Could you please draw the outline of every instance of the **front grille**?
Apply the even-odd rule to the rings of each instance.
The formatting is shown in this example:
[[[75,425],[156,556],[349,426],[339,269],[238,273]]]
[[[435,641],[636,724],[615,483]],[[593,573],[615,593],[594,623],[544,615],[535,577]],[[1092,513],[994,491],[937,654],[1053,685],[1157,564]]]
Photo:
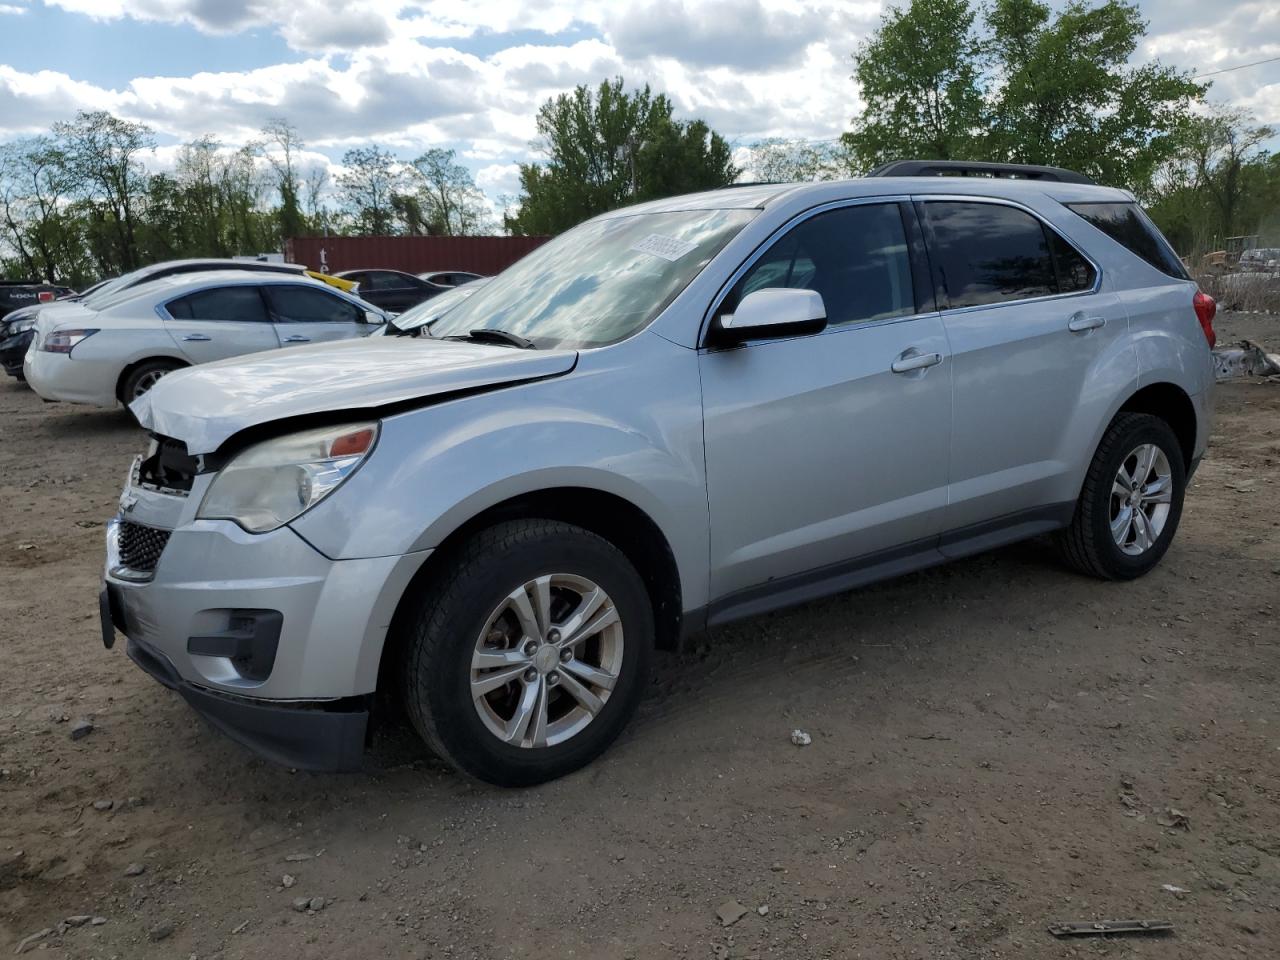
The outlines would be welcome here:
[[[142,572],[153,572],[172,532],[129,521],[123,521],[119,523],[117,545],[121,564],[131,570]]]

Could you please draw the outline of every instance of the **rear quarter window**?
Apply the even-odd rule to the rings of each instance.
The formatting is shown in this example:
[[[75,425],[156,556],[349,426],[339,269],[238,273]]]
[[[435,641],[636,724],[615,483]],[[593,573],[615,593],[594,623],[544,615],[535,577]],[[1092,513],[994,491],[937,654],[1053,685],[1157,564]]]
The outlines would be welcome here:
[[[1155,268],[1168,275],[1180,279],[1190,279],[1189,274],[1168,243],[1136,203],[1074,203],[1067,205],[1069,209]]]

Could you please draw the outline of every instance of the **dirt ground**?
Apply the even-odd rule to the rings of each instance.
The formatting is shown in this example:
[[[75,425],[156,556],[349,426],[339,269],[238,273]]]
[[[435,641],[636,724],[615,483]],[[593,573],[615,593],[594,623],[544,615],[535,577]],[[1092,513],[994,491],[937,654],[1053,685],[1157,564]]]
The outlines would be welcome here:
[[[1220,388],[1212,452],[1195,478],[1177,540],[1161,567],[1139,583],[1106,585],[1065,572],[1040,540],[718,631],[685,654],[661,656],[652,692],[623,739],[588,770],[534,790],[506,791],[475,784],[424,758],[403,730],[379,738],[363,775],[314,776],[265,765],[208,728],[183,703],[100,642],[96,608],[104,519],[111,516],[128,461],[144,441],[125,413],[46,405],[12,379],[0,391],[0,950],[49,927],[34,956],[85,958],[609,958],[1276,957],[1280,949],[1280,383],[1237,382]],[[1171,919],[1173,938],[1055,941],[1044,929],[1053,920]],[[1249,335],[1280,351],[1280,317],[1220,317],[1222,341]],[[724,927],[716,910],[734,900],[748,912]],[[810,732],[812,746],[793,746],[792,728]],[[85,718],[95,729],[73,741],[71,728]],[[294,910],[299,897],[314,898],[319,910]]]

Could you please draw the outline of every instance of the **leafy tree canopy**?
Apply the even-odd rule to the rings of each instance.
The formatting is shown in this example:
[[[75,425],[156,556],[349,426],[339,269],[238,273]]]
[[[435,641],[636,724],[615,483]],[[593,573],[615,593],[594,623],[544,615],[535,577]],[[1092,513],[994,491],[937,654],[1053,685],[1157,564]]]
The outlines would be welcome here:
[[[855,55],[855,77],[866,105],[844,138],[856,167],[865,170],[891,160],[911,158],[963,159],[1054,164],[1079,170],[1103,183],[1147,190],[1158,168],[1176,151],[1180,129],[1191,105],[1202,98],[1207,88],[1191,80],[1189,73],[1155,63],[1128,66],[1146,27],[1135,4],[1111,0],[1092,6],[1075,0],[1057,12],[1039,0],[995,0],[979,14],[967,0],[912,0],[907,6],[891,9],[876,32]]]
[[[537,129],[547,162],[521,165],[519,212],[506,218],[509,230],[522,234],[556,233],[607,210],[642,201],[728,185],[737,177],[728,142],[701,120],[678,121],[673,118],[673,106],[665,95],[652,93],[648,86],[627,92],[620,77],[591,90],[585,84],[545,102],[537,115]]]

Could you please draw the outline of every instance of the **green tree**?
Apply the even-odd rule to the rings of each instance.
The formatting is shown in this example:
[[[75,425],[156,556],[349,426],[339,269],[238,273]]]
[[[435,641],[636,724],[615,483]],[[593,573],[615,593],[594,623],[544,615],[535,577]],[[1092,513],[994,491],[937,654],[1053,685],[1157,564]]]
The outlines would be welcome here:
[[[356,233],[362,235],[385,235],[394,232],[396,214],[392,197],[403,190],[404,176],[401,163],[390,153],[374,145],[367,147],[349,150],[344,154],[342,162],[344,170],[337,178],[339,197]]]
[[[521,194],[519,212],[506,218],[508,229],[521,234],[557,233],[599,213],[631,203],[730,184],[737,176],[728,143],[701,121],[676,122],[670,100],[646,87],[628,92],[621,78],[601,83],[595,92],[583,85],[544,103],[537,116],[537,128],[546,162],[520,165]]]
[[[973,10],[967,0],[912,0],[906,8],[890,8],[877,30],[855,54],[854,78],[860,88],[865,107],[853,121],[854,130],[843,137],[856,167],[866,170],[892,159],[919,157],[934,159],[976,159],[986,120],[984,63]]]
[[[1206,88],[1191,81],[1186,73],[1155,63],[1130,68],[1128,64],[1147,28],[1135,5],[1113,0],[1091,7],[1072,1],[1055,16],[1048,5],[1037,0],[995,0],[987,15],[994,71],[1004,79],[990,99],[991,128],[985,139],[985,155],[996,160],[1059,165],[1084,172],[1103,182],[1145,191],[1160,163],[1175,149],[1179,125],[1190,103],[1201,98]]]
[[[66,155],[50,137],[40,136],[13,142],[0,149],[0,219],[6,239],[16,252],[24,276],[43,279],[50,282],[75,275],[84,257],[78,221],[67,209],[75,195],[77,182],[68,165]]]
[[[457,161],[455,151],[441,148],[430,148],[413,161],[409,179],[413,186],[421,221],[428,233],[440,235],[473,235],[486,232],[492,227],[490,214],[482,193],[478,189],[469,170]]]
[[[301,186],[296,157],[305,147],[295,127],[283,118],[273,118],[266,123],[261,131],[265,139],[257,145],[273,170],[280,201],[277,213],[278,229],[281,245],[286,238],[302,235],[307,229],[300,202]]]
[[[747,149],[744,174],[750,180],[776,183],[817,181],[839,179],[849,175],[850,158],[837,142],[813,142],[780,138],[768,138],[751,144]]]
[[[1276,134],[1273,128],[1257,125],[1251,114],[1218,106],[1206,114],[1187,119],[1179,135],[1176,153],[1162,168],[1148,199],[1152,216],[1176,248],[1194,256],[1223,247],[1226,237],[1274,231],[1280,218],[1280,158],[1267,152],[1263,145]]]
[[[72,121],[53,124],[53,135],[66,157],[68,170],[81,182],[91,207],[90,216],[91,249],[105,272],[122,272],[141,266],[137,236],[141,213],[144,208],[148,174],[141,161],[143,153],[155,148],[154,133],[146,125],[120,119],[102,111],[81,112]]]
[[[876,32],[855,55],[855,72],[866,106],[845,138],[857,166],[865,170],[890,160],[908,158],[986,160],[1063,165],[1089,174],[1099,181],[1145,192],[1158,168],[1177,148],[1179,130],[1191,104],[1202,98],[1206,88],[1191,80],[1189,74],[1154,62],[1132,68],[1128,63],[1147,28],[1135,5],[1119,0],[1107,0],[1092,7],[1074,0],[1057,12],[1040,0],[992,0],[981,22],[968,0],[910,0],[908,7],[891,9]]]

